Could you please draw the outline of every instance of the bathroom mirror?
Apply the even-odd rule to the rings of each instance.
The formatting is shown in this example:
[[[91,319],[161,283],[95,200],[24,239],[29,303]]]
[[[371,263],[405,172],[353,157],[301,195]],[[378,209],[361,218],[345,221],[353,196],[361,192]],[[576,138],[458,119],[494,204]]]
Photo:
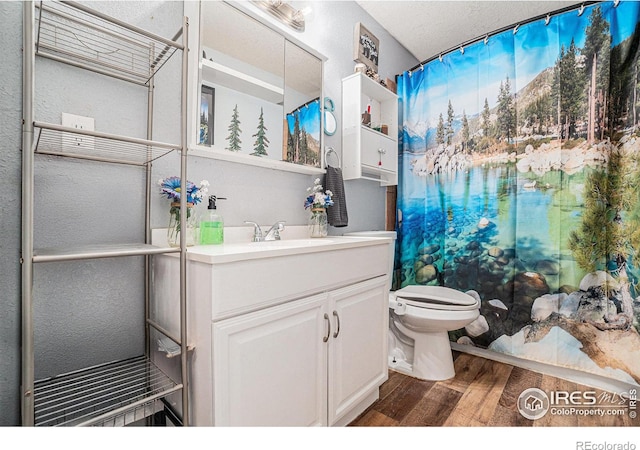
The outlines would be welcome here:
[[[311,172],[322,167],[323,103],[323,58],[253,12],[246,4],[218,1],[201,1],[200,6],[200,73],[197,98],[208,99],[214,103],[213,108],[202,99],[198,109],[198,123],[193,124],[197,154],[237,162],[301,172]]]
[[[336,133],[337,126],[337,122],[335,116],[333,112],[335,109],[334,103],[332,99],[328,97],[325,97],[324,102],[324,133],[330,136]]]

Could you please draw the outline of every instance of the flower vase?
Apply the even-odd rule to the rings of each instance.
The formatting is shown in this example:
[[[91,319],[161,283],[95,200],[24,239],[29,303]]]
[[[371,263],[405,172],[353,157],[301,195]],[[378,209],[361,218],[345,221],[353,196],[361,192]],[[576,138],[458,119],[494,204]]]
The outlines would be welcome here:
[[[180,216],[180,202],[172,202],[169,213],[169,224],[167,234],[167,238],[169,246],[174,247],[180,247],[180,233],[181,229]],[[186,234],[186,245],[191,246],[195,245],[197,241],[197,220],[193,203],[187,203]]]
[[[328,233],[327,223],[327,214],[325,208],[312,208],[308,226],[309,230],[309,234],[311,238],[319,238],[326,237]]]

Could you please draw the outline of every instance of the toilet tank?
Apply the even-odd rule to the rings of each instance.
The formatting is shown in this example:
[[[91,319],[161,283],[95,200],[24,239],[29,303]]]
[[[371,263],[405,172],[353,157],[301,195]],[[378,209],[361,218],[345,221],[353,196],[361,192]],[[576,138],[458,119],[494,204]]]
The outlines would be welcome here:
[[[360,236],[365,237],[375,237],[392,238],[392,240],[388,247],[389,256],[388,283],[388,289],[390,292],[392,283],[393,275],[394,264],[395,254],[395,241],[397,237],[396,231],[386,231],[382,230],[380,231],[366,231],[352,232],[344,233],[344,236],[351,236],[356,237]]]

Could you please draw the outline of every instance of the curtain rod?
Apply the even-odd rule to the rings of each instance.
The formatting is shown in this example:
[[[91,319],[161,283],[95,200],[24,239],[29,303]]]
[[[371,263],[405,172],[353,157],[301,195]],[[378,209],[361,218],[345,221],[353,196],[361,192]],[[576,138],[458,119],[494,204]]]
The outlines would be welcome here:
[[[602,1],[587,1],[569,6],[544,14],[539,15],[521,22],[516,23],[499,29],[476,38],[466,41],[447,50],[439,53],[419,63],[407,71],[410,73],[436,59],[440,58],[444,55],[457,50],[464,49],[464,47],[479,41],[488,39],[490,37],[511,29],[517,30],[517,27],[542,19],[548,19],[552,16],[558,15],[570,11],[584,9],[584,7],[599,3],[605,3]],[[614,6],[617,6],[620,0],[613,0]]]

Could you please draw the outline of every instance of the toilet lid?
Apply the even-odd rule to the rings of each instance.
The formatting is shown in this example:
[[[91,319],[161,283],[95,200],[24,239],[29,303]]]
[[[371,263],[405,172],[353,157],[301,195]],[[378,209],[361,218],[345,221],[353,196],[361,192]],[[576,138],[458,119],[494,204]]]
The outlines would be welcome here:
[[[417,307],[444,310],[464,310],[477,309],[479,305],[478,301],[470,295],[451,288],[436,286],[408,286],[395,292],[396,299],[405,301],[409,305]]]

